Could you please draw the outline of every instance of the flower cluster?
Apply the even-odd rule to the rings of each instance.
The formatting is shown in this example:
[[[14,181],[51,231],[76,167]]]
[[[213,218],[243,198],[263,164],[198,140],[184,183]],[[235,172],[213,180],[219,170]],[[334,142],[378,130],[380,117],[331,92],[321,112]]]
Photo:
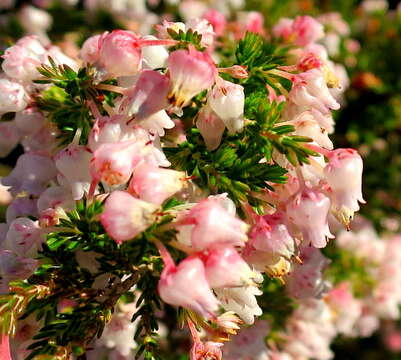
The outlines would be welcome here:
[[[265,359],[330,358],[329,344],[337,333],[351,334],[362,308],[345,283],[331,289],[323,274],[330,263],[320,250],[326,247],[340,223],[347,229],[362,200],[362,160],[356,149],[334,149],[328,134],[334,131],[332,111],[340,108],[341,92],[345,90],[344,71],[329,60],[329,53],[320,41],[325,37],[322,23],[309,16],[282,19],[267,34],[260,13],[242,12],[232,23],[223,9],[197,8],[202,2],[185,1],[180,4],[186,23],[163,21],[152,36],[122,29],[90,36],[75,55],[67,55],[37,35],[25,36],[4,52],[0,85],[0,112],[8,121],[1,122],[0,151],[4,157],[20,142],[24,150],[11,173],[0,180],[12,196],[0,234],[0,275],[2,299],[14,313],[3,319],[2,334],[14,334],[16,327],[14,312],[26,312],[11,349],[15,357],[51,355],[58,359],[70,359],[92,349],[87,355],[97,359],[104,353],[114,359],[128,359],[134,348],[147,359],[154,359],[157,331],[163,336],[163,320],[170,307],[157,311],[160,301],[178,309],[181,324],[187,324],[192,340],[191,359],[221,359],[225,352],[228,359],[259,359],[266,346],[259,335],[249,350],[249,334],[222,347],[242,326],[249,325],[269,307],[261,307],[258,300],[270,292],[264,285],[277,279],[285,285],[285,296],[300,304],[285,323],[286,341],[281,350],[266,348]],[[396,318],[400,295],[395,296],[395,277],[376,287],[371,299],[377,313]],[[377,277],[393,271],[398,259],[397,250],[387,250],[394,261],[375,267]],[[23,332],[39,334],[37,343]],[[241,355],[236,346],[255,353]],[[262,320],[254,326],[268,331]],[[279,44],[275,50],[268,42],[272,39]],[[2,346],[7,347],[8,337],[3,335]],[[31,314],[37,312],[39,321],[33,321]],[[228,50],[221,44],[235,42]],[[100,0],[89,6],[104,6]],[[344,248],[354,243],[343,240]],[[35,292],[41,285],[47,292]],[[334,322],[331,312],[338,314]]]

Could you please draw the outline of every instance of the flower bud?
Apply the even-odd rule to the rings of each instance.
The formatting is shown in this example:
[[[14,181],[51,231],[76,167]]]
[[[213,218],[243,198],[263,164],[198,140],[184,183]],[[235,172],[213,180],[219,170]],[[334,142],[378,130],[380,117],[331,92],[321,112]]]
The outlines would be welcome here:
[[[154,213],[158,208],[158,206],[135,198],[128,193],[123,191],[113,191],[106,201],[104,210],[100,218],[102,224],[105,228],[108,235],[118,243],[132,239],[152,224],[155,220],[156,215]]]
[[[169,54],[164,46],[147,46],[142,48],[142,59],[144,67],[150,69],[155,69],[162,68],[166,67],[166,65]],[[141,38],[144,40],[157,40],[156,36],[149,35]]]
[[[205,142],[207,149],[210,151],[216,150],[219,146],[225,129],[225,124],[216,114],[207,103],[200,111],[197,118],[196,125],[200,132]]]
[[[87,39],[83,44],[80,51],[80,56],[84,63],[89,64],[93,64],[99,59],[100,51],[103,40],[103,38],[107,35],[107,31],[105,33],[92,36]]]

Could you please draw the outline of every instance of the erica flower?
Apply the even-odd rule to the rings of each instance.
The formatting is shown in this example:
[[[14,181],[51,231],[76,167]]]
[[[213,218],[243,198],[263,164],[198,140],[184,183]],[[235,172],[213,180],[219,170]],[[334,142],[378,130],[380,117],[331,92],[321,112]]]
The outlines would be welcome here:
[[[171,53],[168,59],[169,76],[171,81],[171,89],[169,95],[169,99],[172,104],[178,107],[186,106],[193,97],[203,91],[210,88],[214,83],[217,72],[216,67],[209,55],[196,50],[193,47],[188,50],[177,50]]]
[[[128,193],[124,191],[113,191],[106,201],[105,207],[100,219],[108,234],[111,237],[118,243],[129,240],[133,238],[152,224],[156,217],[155,212],[158,208],[158,206],[138,199],[132,196]]]
[[[206,278],[203,262],[198,257],[190,257],[180,262],[178,266],[170,263],[166,264],[162,272],[158,286],[159,293],[162,300],[171,305],[184,307],[194,311],[206,318],[213,317],[218,308],[218,302],[211,290]]]
[[[350,219],[352,219],[354,212],[359,210],[359,206],[358,201],[364,203],[362,195],[362,176],[363,164],[362,159],[355,149],[336,149],[328,153],[329,161],[324,170],[324,174],[327,182],[332,190],[331,199],[332,197],[332,205],[337,216],[345,225],[349,224]]]
[[[22,111],[26,107],[27,103],[27,96],[24,87],[20,83],[12,81],[3,77],[0,81],[0,115],[9,112],[15,112]]]
[[[198,114],[197,118],[196,125],[200,132],[205,142],[207,149],[210,151],[217,149],[221,142],[222,136],[224,132],[225,128],[225,124],[217,115],[208,104],[202,108]]]
[[[327,243],[326,237],[330,238],[334,237],[330,232],[327,219],[330,206],[330,199],[322,193],[313,189],[305,188],[291,199],[288,203],[286,208],[288,218],[292,223],[296,225],[302,234],[305,244],[311,244],[315,247],[320,248],[325,247]]]

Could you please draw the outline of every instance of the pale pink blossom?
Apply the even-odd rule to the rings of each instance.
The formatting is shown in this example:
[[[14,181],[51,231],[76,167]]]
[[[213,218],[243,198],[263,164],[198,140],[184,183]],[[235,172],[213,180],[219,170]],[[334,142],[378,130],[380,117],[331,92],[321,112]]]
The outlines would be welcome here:
[[[250,11],[246,12],[242,11],[243,12],[238,12],[237,16],[238,18],[238,22],[244,30],[244,32],[248,32],[246,31],[252,32],[258,34],[264,34],[264,19],[263,15],[259,12],[255,11]]]
[[[27,102],[28,98],[24,88],[20,83],[10,80],[6,78],[0,78],[0,115],[9,112],[16,112],[21,111],[27,106]]]
[[[324,173],[326,180],[332,191],[331,196],[333,209],[340,219],[346,224],[352,219],[354,212],[359,210],[359,206],[358,202],[364,203],[362,195],[362,178],[363,164],[362,159],[355,149],[337,149],[328,153],[329,162],[324,169]]]
[[[2,184],[11,187],[10,191],[14,194],[24,191],[32,195],[40,195],[46,188],[51,180],[53,180],[56,176],[56,169],[53,161],[49,157],[36,154],[26,153],[19,157],[16,165],[10,174],[2,179]]]
[[[288,42],[292,42],[299,46],[305,46],[309,44],[313,43],[320,39],[324,36],[323,26],[317,21],[313,18],[309,16],[298,16],[293,20],[286,18],[282,18],[273,28],[273,33],[276,37],[280,37]]]
[[[247,285],[252,283],[253,271],[233,247],[225,246],[214,246],[203,252],[200,258],[204,261],[206,278],[209,284],[213,288],[233,287]]]
[[[38,213],[37,208],[37,199],[32,199],[28,197],[17,197],[8,205],[6,213],[6,219],[7,223],[10,223],[17,218],[22,216],[26,216],[37,217]]]
[[[211,318],[215,316],[215,313],[218,309],[218,302],[211,289],[207,281],[205,274],[205,269],[202,261],[196,257],[190,257],[180,262],[178,266],[171,264],[166,264],[162,272],[158,286],[159,294],[163,301],[171,305],[177,306],[181,306],[196,312],[206,318]]]
[[[113,191],[106,201],[105,207],[100,219],[108,234],[112,238],[118,243],[132,239],[151,225],[154,221],[156,216],[155,213],[159,206],[138,199],[126,192],[122,191]]]
[[[203,16],[203,18],[207,20],[213,27],[214,33],[215,31],[216,36],[222,36],[224,33],[226,26],[227,22],[226,18],[224,14],[214,9],[209,9]]]
[[[214,31],[213,26],[209,23],[207,19],[193,18],[188,21],[187,20],[186,27],[188,29],[192,29],[193,32],[196,32],[202,36],[201,41],[201,45],[205,47],[208,47],[213,45],[215,36],[216,35]]]
[[[222,360],[222,353],[221,348],[224,344],[215,342],[210,341],[204,342],[206,343],[198,342],[194,343],[191,349],[190,354],[190,360]]]
[[[0,122],[0,158],[5,157],[15,148],[18,143],[20,139],[20,134],[16,125],[15,121],[10,121],[6,122]]]
[[[220,243],[235,246],[243,246],[247,240],[246,232],[248,228],[247,224],[228,212],[223,206],[221,200],[209,197],[203,200],[193,207],[178,223],[178,227],[184,225],[192,225],[191,232],[191,244],[194,249],[199,250],[203,250],[207,248],[211,245]]]
[[[286,206],[287,216],[290,222],[297,226],[303,237],[303,242],[307,245],[312,244],[314,247],[321,248],[325,247],[327,243],[327,238],[333,238],[328,226],[328,214],[330,207],[330,202],[329,198],[319,191],[307,188],[305,188],[293,197]]]
[[[58,153],[55,158],[55,164],[59,173],[58,180],[64,185],[71,190],[73,200],[80,200],[89,190],[91,179],[92,179],[89,170],[89,165],[92,158],[92,154],[86,146],[71,144]]]
[[[145,201],[155,204],[160,205],[167,199],[182,189],[184,184],[185,173],[169,169],[160,168],[152,164],[142,163],[136,167],[132,178],[129,184],[128,191],[135,196]]]
[[[25,135],[33,135],[42,128],[46,121],[44,114],[34,107],[29,106],[21,112],[17,112],[15,118],[15,123],[18,129]]]
[[[207,149],[210,151],[216,150],[219,146],[225,129],[225,124],[217,115],[211,108],[207,103],[199,112],[196,121],[196,125],[200,132],[205,142]]]
[[[244,113],[244,103],[245,99],[244,90],[242,86],[219,78],[216,84],[213,88],[208,97],[208,102],[211,108],[224,123],[230,133],[233,133],[242,131],[244,124],[243,111]]]
[[[169,54],[168,63],[169,75],[171,82],[171,89],[169,95],[169,99],[171,103],[178,107],[186,106],[194,96],[205,90],[210,88],[214,83],[217,72],[216,67],[211,58],[207,53],[203,53],[198,51],[191,47],[189,50],[177,50]]]
[[[100,50],[102,45],[103,39],[107,34],[108,33],[102,33],[104,34],[100,34],[89,37],[83,44],[80,50],[80,56],[83,61],[88,64],[94,64],[99,58]]]
[[[42,40],[48,42],[48,37],[45,35],[52,25],[53,21],[52,16],[46,11],[30,5],[24,5],[18,13],[18,18],[21,25],[26,32],[30,34],[34,34],[38,36]]]

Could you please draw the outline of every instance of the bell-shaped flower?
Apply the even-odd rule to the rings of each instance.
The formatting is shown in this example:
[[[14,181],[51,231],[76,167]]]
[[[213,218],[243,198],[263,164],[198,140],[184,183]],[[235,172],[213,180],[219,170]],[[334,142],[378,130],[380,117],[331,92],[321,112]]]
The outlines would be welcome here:
[[[178,227],[181,225],[192,225],[191,234],[191,244],[194,249],[199,250],[203,250],[214,244],[224,244],[234,246],[243,246],[247,240],[247,235],[248,225],[224,208],[221,200],[215,197],[210,197],[203,200],[193,207],[182,219],[178,221]]]
[[[356,150],[347,148],[349,149],[337,149],[328,153],[329,162],[324,169],[324,173],[326,180],[332,191],[331,195],[332,205],[334,212],[341,222],[348,225],[353,216],[354,212],[359,210],[359,206],[358,202],[365,203],[362,196],[362,179],[363,163],[362,159]]]
[[[220,288],[241,286],[251,284],[254,274],[250,267],[233,247],[221,245],[217,245],[210,248],[201,255],[202,260],[204,261],[206,278],[209,284],[212,288]]]
[[[244,88],[240,85],[218,78],[218,80],[208,96],[208,102],[211,108],[225,124],[231,134],[233,133],[242,131],[244,124],[244,117],[243,119],[245,97],[244,92]]]
[[[192,29],[193,32],[196,32],[202,36],[201,41],[201,45],[204,47],[209,47],[213,45],[215,36],[216,35],[214,31],[213,26],[209,23],[207,19],[193,18],[186,22],[186,28],[188,29]]]
[[[168,77],[156,71],[150,70],[145,70],[140,75],[134,87],[133,87],[126,92],[125,97],[120,106],[119,111],[126,114],[130,117],[134,116],[136,121],[142,120],[168,107],[167,95],[169,90],[170,82]]]
[[[80,50],[79,54],[81,59],[87,64],[93,64],[98,60],[103,40],[103,37],[107,35],[107,31],[105,33],[92,36],[87,39],[83,44]]]
[[[216,67],[209,54],[195,50],[193,47],[188,50],[177,50],[169,54],[168,63],[169,75],[171,82],[171,89],[168,97],[171,103],[178,107],[183,107],[189,104],[190,100],[196,95],[203,91],[208,89],[214,84],[217,71]]]
[[[155,69],[162,68],[166,67],[166,65],[169,54],[165,47],[160,45],[154,46],[147,46],[142,48],[142,55],[143,67],[149,69]],[[144,40],[157,40],[156,36],[148,35],[141,38]]]
[[[216,36],[222,36],[224,33],[225,27],[226,29],[227,21],[225,15],[215,9],[209,9],[203,16],[203,18],[207,20],[212,26]]]
[[[37,199],[33,199],[28,197],[17,197],[8,205],[6,212],[6,219],[7,223],[10,223],[17,218],[23,216],[27,217],[29,216],[34,217],[38,217],[37,203]]]
[[[294,76],[292,80],[293,83],[292,88],[289,94],[289,99],[298,106],[303,107],[308,109],[313,108],[324,114],[329,112],[330,109],[335,110],[339,110],[340,105],[331,94],[327,86],[323,72],[317,69],[312,69]]]
[[[155,213],[159,206],[138,199],[124,191],[113,191],[106,201],[104,210],[100,218],[101,222],[109,236],[115,240],[118,243],[132,239],[151,225],[155,221],[156,217]]]
[[[164,302],[174,306],[181,306],[195,312],[208,319],[214,317],[215,313],[218,309],[218,302],[211,289],[206,278],[204,264],[198,257],[190,257],[183,260],[177,267],[173,264],[166,264],[162,272],[158,286],[158,290],[161,298]]]
[[[252,227],[249,233],[249,245],[253,247],[256,250],[266,253],[266,257],[270,258],[272,262],[277,262],[281,256],[289,259],[294,255],[295,249],[295,242],[293,238],[290,234],[286,225],[282,213],[277,213],[273,215],[257,216],[255,220],[255,223]]]
[[[16,125],[15,121],[10,121],[6,122],[0,122],[0,158],[5,157],[15,148],[18,143],[20,139],[20,134]]]
[[[0,78],[0,115],[9,112],[15,112],[22,111],[27,105],[27,96],[24,87],[20,83],[10,80],[6,78]]]
[[[103,35],[100,40],[101,42],[98,57],[95,65],[99,70],[98,78],[102,80],[122,76],[128,76],[135,75],[140,70],[142,58],[141,55],[141,49],[138,43],[139,37],[132,32],[120,30],[117,30]]]
[[[140,122],[140,125],[151,133],[156,134],[159,136],[165,136],[165,129],[171,129],[175,127],[175,123],[170,117],[164,109],[153,114]]]
[[[328,214],[330,207],[330,199],[321,192],[314,190],[315,189],[304,188],[289,200],[287,204],[286,209],[288,220],[298,228],[302,235],[304,244],[311,244],[317,248],[322,248],[326,246],[327,242],[327,238],[333,238],[328,226]]]
[[[73,200],[80,200],[89,190],[91,180],[91,176],[89,172],[89,165],[92,158],[92,154],[87,147],[79,145],[71,144],[69,146],[59,152],[55,157],[55,164],[60,174],[59,179],[60,183],[65,184],[66,187],[71,189]]]
[[[40,75],[37,69],[41,64],[46,62],[47,59],[46,54],[46,50],[36,36],[31,35],[22,38],[14,45],[5,50],[3,57],[4,59],[2,66],[3,71],[10,77],[27,82],[40,77]]]
[[[25,153],[18,158],[16,166],[9,175],[1,179],[2,185],[11,186],[10,191],[14,194],[24,191],[32,195],[40,195],[46,188],[49,182],[55,178],[57,173],[54,163],[49,157],[30,153]]]
[[[9,229],[7,233],[5,242],[4,247],[15,252],[18,255],[24,257],[32,257],[36,256],[42,245],[44,239],[44,235],[38,223],[26,218],[21,217],[14,220],[10,225]]]
[[[146,163],[142,163],[136,167],[132,178],[129,184],[128,191],[132,194],[145,201],[155,204],[160,205],[167,199],[183,188],[184,183],[185,173],[169,169],[160,168],[154,165]]]
[[[209,151],[213,151],[219,147],[225,128],[225,124],[216,114],[211,108],[208,104],[200,110],[196,121],[196,125],[200,132],[205,142],[206,146]]]
[[[135,166],[139,163],[143,156],[140,152],[138,145],[134,139],[129,141],[125,141],[114,143],[106,143],[101,145],[94,153],[90,165],[90,172],[94,181],[102,181],[111,186],[125,184],[131,176]]]
[[[16,127],[25,135],[30,135],[35,133],[41,129],[46,122],[46,120],[42,112],[40,112],[36,107],[30,106],[20,112],[16,113],[15,120]]]
[[[190,360],[222,360],[222,353],[221,349],[224,344],[210,341],[204,342],[194,342],[194,343],[190,351]]]
[[[323,277],[323,271],[326,269],[330,262],[326,257],[322,255],[321,251],[313,247],[306,245],[300,251],[299,257],[302,262],[294,264],[291,273],[285,277],[286,287],[288,293],[295,298],[302,299],[314,297],[321,297],[323,293],[329,289],[328,283]]]

